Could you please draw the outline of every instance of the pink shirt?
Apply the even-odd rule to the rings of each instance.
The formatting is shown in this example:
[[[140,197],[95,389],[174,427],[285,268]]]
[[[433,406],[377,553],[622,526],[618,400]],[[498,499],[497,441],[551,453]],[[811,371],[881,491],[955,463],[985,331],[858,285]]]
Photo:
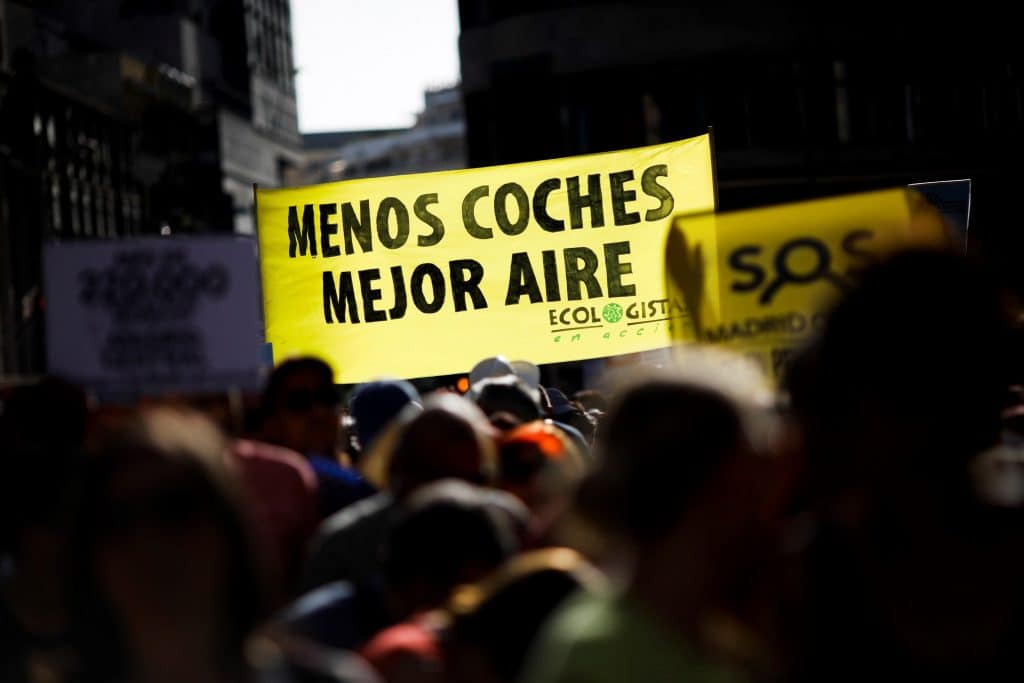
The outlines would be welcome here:
[[[306,555],[307,544],[318,524],[318,488],[316,476],[308,462],[297,453],[289,449],[252,440],[236,440],[232,446],[232,453],[239,467],[252,519],[256,526],[257,536],[270,556],[270,560],[288,584],[292,585],[297,578]]]

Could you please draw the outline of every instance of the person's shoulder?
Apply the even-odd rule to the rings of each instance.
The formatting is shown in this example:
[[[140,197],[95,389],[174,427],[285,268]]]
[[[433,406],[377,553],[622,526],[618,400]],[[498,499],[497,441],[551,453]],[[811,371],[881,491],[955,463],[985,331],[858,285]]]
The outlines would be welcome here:
[[[598,591],[581,589],[569,597],[554,613],[544,629],[554,639],[576,642],[582,644],[614,637],[622,620],[616,596],[611,592],[602,590]]]
[[[318,476],[336,480],[348,483],[360,483],[364,481],[363,477],[356,471],[345,467],[335,459],[321,455],[315,454],[308,456],[308,461]]]
[[[380,679],[367,662],[354,653],[326,648],[304,640],[282,635],[276,638],[258,636],[251,639],[247,646],[247,658],[250,669],[249,679],[255,683],[299,683],[303,681],[321,681],[325,683],[382,683]]]
[[[309,589],[337,579],[358,580],[374,565],[377,546],[387,526],[394,505],[391,494],[382,492],[352,504],[335,513],[322,522],[310,544],[304,584]]]
[[[310,464],[300,455],[296,452],[286,448],[254,440],[240,439],[233,442],[231,446],[231,452],[238,464],[245,469],[256,469],[286,477],[298,478],[307,488],[314,488],[316,484],[316,476]]]
[[[652,683],[687,680],[697,683],[736,683],[742,679],[733,671],[699,655],[682,640],[667,632],[664,626],[628,597],[613,591],[580,591],[566,600],[542,628],[529,657],[524,682],[535,683],[601,683],[628,680],[640,680]]]
[[[620,680],[621,668],[617,660],[616,634],[613,596],[607,593],[581,590],[565,600],[543,626],[533,645],[524,670],[527,675],[521,679],[524,683],[600,683],[607,681]]]
[[[393,504],[393,497],[388,492],[381,492],[354,503],[331,515],[322,522],[317,534],[317,543],[323,543],[334,537],[345,535],[354,529],[386,514]]]
[[[380,665],[396,657],[412,656],[421,660],[440,661],[441,655],[437,634],[426,626],[413,620],[409,620],[391,626],[381,631],[360,649],[360,654],[378,669],[382,669]]]
[[[419,624],[409,621],[386,628],[360,649],[359,653],[386,681],[399,680],[433,680],[434,676],[429,673],[443,670],[441,651],[436,634]]]

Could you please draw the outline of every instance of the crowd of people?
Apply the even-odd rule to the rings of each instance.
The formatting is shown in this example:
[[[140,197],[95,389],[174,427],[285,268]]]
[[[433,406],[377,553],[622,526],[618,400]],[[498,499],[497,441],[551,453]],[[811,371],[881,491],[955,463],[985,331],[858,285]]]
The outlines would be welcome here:
[[[494,356],[474,366],[468,393],[446,390],[422,395],[406,380],[380,380],[353,388],[344,401],[328,364],[314,358],[287,359],[272,371],[257,407],[243,416],[229,403],[163,398],[128,406],[98,405],[79,388],[53,377],[12,387],[3,398],[0,429],[0,682],[239,682],[537,683],[930,680],[1024,680],[1024,401],[1016,303],[963,256],[915,250],[878,263],[835,307],[819,336],[794,356],[780,386],[772,386],[749,359],[720,348],[681,349],[674,367],[631,367],[605,389],[565,393],[543,383],[537,366]]]

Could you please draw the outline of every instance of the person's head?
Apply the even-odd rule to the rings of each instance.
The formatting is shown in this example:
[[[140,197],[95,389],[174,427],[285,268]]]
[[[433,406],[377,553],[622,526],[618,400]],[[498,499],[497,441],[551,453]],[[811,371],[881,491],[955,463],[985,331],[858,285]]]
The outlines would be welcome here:
[[[965,259],[947,252],[908,252],[894,256],[865,273],[859,286],[841,301],[829,317],[820,339],[805,353],[790,380],[793,408],[804,426],[809,470],[816,498],[827,500],[859,490],[890,491],[889,499],[906,498],[910,490],[925,486],[962,496],[967,480],[967,460],[997,442],[1001,429],[1000,416],[1013,367],[1011,328],[1000,289]]]
[[[532,396],[537,396],[540,385],[541,376],[541,372],[539,367],[531,361],[523,360],[511,361],[511,366],[515,375],[524,383],[529,390]]]
[[[596,428],[596,424],[588,413],[578,404],[568,399],[562,391],[556,388],[547,388],[546,391],[550,405],[549,412],[549,417],[558,422],[569,425],[579,432],[587,445],[592,442]]]
[[[407,615],[423,609],[439,606],[456,586],[477,581],[493,570],[518,549],[518,541],[512,518],[504,508],[497,506],[487,492],[463,481],[445,480],[422,487],[410,496],[389,532],[384,547],[384,576],[398,613]]]
[[[486,379],[472,386],[471,393],[480,409],[489,416],[499,413],[506,413],[512,415],[524,423],[541,417],[541,410],[530,389],[522,380],[512,374],[506,376]]]
[[[106,436],[86,472],[75,516],[71,570],[73,616],[87,680],[108,680],[168,664],[179,656],[204,658],[210,666],[230,673],[242,665],[243,641],[265,610],[263,587],[224,441],[214,425],[197,414],[157,409],[140,414]]]
[[[305,455],[317,454],[332,458],[338,447],[340,425],[338,408],[340,403],[330,366],[316,358],[306,357],[286,361],[274,369],[266,385],[262,400],[262,437],[272,443],[290,448]]]
[[[559,428],[546,422],[538,420],[515,428],[503,435],[499,443],[500,487],[518,497],[536,515],[541,515],[567,502],[584,471],[584,463],[581,455]]]
[[[598,449],[594,471],[585,480],[580,491],[581,512],[612,532],[616,532],[639,550],[638,556],[672,536],[678,528],[696,522],[716,529],[723,548],[750,523],[755,510],[748,473],[748,456],[759,450],[761,437],[754,427],[755,406],[742,405],[737,398],[700,377],[700,372],[689,377],[660,376],[638,382],[621,393],[611,406]]]
[[[488,415],[488,421],[499,433],[504,434],[523,424],[523,421],[514,415],[502,411]]]
[[[419,394],[409,382],[400,380],[380,380],[361,385],[357,388],[349,404],[349,412],[354,419],[361,449],[363,453],[370,450],[376,437],[409,405],[419,405]]]
[[[44,547],[56,550],[57,538],[61,535],[71,486],[82,463],[87,414],[87,400],[80,389],[59,379],[50,378],[16,387],[0,402],[0,462],[3,474],[0,478],[0,555],[9,550],[17,560],[27,560],[23,553],[45,552]]]
[[[366,464],[367,475],[399,497],[406,495],[421,485],[445,478],[453,478],[476,483],[490,483],[496,475],[495,447],[486,418],[475,405],[458,395],[443,393],[428,397],[422,409],[407,407],[391,427],[387,435],[382,435]]]
[[[469,378],[470,385],[474,385],[488,378],[493,378],[502,377],[516,374],[513,365],[503,356],[499,355],[483,359],[474,365],[469,374]]]
[[[585,389],[577,391],[573,395],[573,400],[578,404],[586,411],[598,410],[603,413],[607,411],[608,407],[608,400],[602,393],[594,389]]]
[[[481,582],[458,589],[448,603],[452,620],[444,641],[447,669],[456,683],[513,683],[518,680],[529,649],[542,626],[564,599],[580,589],[593,590],[603,587],[602,575],[575,551],[565,548],[553,548],[529,552],[515,557]]]

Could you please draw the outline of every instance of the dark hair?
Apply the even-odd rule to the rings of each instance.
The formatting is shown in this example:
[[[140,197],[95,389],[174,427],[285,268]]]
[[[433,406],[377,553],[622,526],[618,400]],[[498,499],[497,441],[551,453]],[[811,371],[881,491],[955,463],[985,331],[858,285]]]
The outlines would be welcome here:
[[[583,482],[579,494],[583,513],[637,541],[655,539],[667,532],[687,509],[696,493],[702,489],[714,471],[747,443],[740,412],[731,401],[715,390],[680,380],[658,379],[637,385],[620,396],[609,412],[596,468]]]
[[[499,411],[488,416],[489,423],[501,433],[505,433],[514,429],[524,423],[521,419],[510,413],[503,411]]]
[[[264,419],[275,411],[283,398],[285,386],[289,378],[293,375],[306,372],[316,374],[328,385],[334,386],[334,377],[332,368],[323,360],[313,357],[301,357],[288,360],[275,367],[268,379],[262,395],[261,408]]]
[[[572,399],[581,406],[586,411],[597,409],[603,412],[607,411],[608,407],[608,400],[602,393],[594,389],[585,389],[577,391],[573,394]]]
[[[399,591],[415,580],[428,588],[425,600],[435,605],[440,604],[459,583],[474,578],[466,576],[467,570],[477,568],[494,569],[517,549],[518,543],[512,522],[507,513],[489,500],[485,491],[463,481],[447,480],[424,486],[409,498],[402,513],[394,522],[384,546],[384,574],[390,587]]]
[[[266,615],[266,592],[233,477],[226,461],[211,459],[217,452],[197,452],[195,434],[199,421],[214,434],[214,426],[198,416],[177,420],[178,411],[159,410],[133,417],[105,439],[98,452],[85,469],[75,511],[70,569],[73,633],[82,658],[82,678],[87,681],[115,680],[122,676],[128,663],[125,638],[95,573],[96,553],[103,540],[124,530],[151,525],[169,527],[207,524],[217,526],[228,549],[227,594],[224,609],[230,619],[222,648],[226,667],[241,666],[244,642],[253,627]]]
[[[53,528],[62,526],[72,483],[82,462],[82,454],[87,415],[86,395],[77,387],[57,378],[47,378],[35,383],[15,387],[3,402],[0,412],[0,459],[4,473],[0,480],[0,552],[8,549],[18,552],[15,546],[19,533],[28,526],[39,525]]]
[[[566,434],[554,424],[539,420],[518,426],[503,435],[499,443],[500,482],[504,484],[520,484],[528,482],[543,470],[552,465],[565,471],[567,480],[578,476],[583,467],[581,456],[575,450]]]
[[[587,446],[593,442],[597,427],[597,421],[591,414],[579,408],[573,404],[576,409],[556,416],[555,420],[571,427],[578,431]]]
[[[462,589],[453,597],[450,606],[453,618],[445,639],[447,647],[457,657],[459,647],[471,647],[483,653],[494,672],[509,683],[518,680],[528,652],[540,629],[555,610],[564,600],[579,589],[590,588],[599,583],[599,575],[581,556],[566,548],[551,548],[531,552],[516,557],[481,583]]]
[[[918,251],[898,254],[865,273],[860,284],[833,311],[817,344],[806,352],[789,380],[793,408],[803,422],[807,437],[808,463],[815,487],[826,493],[857,481],[878,481],[879,474],[918,477],[926,469],[931,482],[947,481],[951,490],[967,486],[966,461],[998,440],[1006,387],[1011,383],[1014,357],[1012,331],[1000,290],[987,275],[964,258],[950,253]],[[864,430],[869,420],[873,431]]]
[[[396,380],[381,380],[363,384],[357,387],[349,399],[349,412],[361,448],[369,450],[377,436],[385,431],[388,426],[408,405],[419,402],[419,396],[415,388],[406,381]]]
[[[401,495],[422,484],[446,478],[457,478],[476,483],[486,483],[496,476],[494,447],[490,437],[481,431],[482,425],[472,422],[478,417],[482,423],[484,416],[469,402],[453,395],[439,395],[427,401],[421,413],[406,413],[407,422],[396,426],[395,440],[387,466],[388,487]]]

